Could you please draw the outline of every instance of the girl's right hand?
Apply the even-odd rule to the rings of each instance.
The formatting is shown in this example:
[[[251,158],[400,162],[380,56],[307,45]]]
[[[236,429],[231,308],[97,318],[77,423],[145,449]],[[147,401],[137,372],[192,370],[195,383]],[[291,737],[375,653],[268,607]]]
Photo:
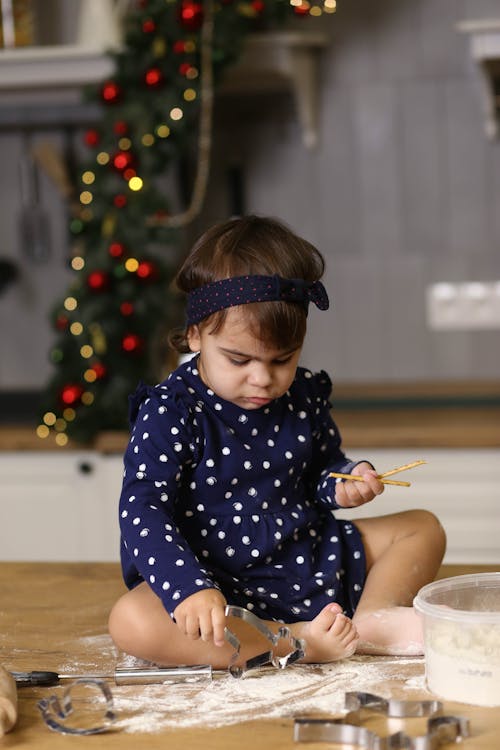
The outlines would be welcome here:
[[[226,599],[218,589],[204,589],[188,597],[178,605],[174,611],[174,617],[177,625],[186,636],[193,640],[201,639],[206,642],[212,641],[217,646],[225,646],[224,632],[226,619],[225,615]]]

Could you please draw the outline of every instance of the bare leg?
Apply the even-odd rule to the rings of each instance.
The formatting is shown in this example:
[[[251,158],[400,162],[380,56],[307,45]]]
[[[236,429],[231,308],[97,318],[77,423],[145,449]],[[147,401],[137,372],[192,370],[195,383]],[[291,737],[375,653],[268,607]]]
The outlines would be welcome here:
[[[421,620],[412,607],[413,598],[421,587],[434,579],[440,566],[445,550],[445,534],[437,518],[431,513],[421,510],[415,510],[374,518],[367,518],[354,521],[363,538],[367,560],[367,577],[364,589],[353,619],[360,637],[357,651],[361,653],[390,654],[423,654],[423,637]]]
[[[229,644],[219,647],[200,639],[192,640],[181,632],[165,611],[161,602],[147,584],[143,583],[121,597],[112,610],[109,620],[109,630],[117,647],[134,656],[161,664],[210,664],[215,668],[227,668],[234,649]],[[305,638],[306,644],[305,662],[328,662],[344,658],[353,654],[358,641],[357,632],[351,620],[341,613],[340,606],[333,603],[328,605],[310,622],[299,622],[289,626],[295,637]],[[228,626],[241,641],[241,661],[245,661],[252,656],[269,649],[269,642],[255,630],[237,618],[228,618]],[[276,646],[276,653],[281,656],[290,650],[289,644],[285,642]],[[267,626],[276,633],[280,623],[266,621]]]

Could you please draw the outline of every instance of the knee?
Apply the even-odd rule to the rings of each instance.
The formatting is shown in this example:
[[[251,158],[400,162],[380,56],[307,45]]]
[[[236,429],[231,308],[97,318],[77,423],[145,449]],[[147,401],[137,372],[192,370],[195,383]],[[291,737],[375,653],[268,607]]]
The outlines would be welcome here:
[[[412,512],[419,531],[425,538],[430,549],[442,558],[446,548],[446,536],[444,528],[436,515],[428,510],[419,509]]]
[[[150,636],[147,618],[137,598],[129,591],[119,599],[111,610],[108,621],[108,629],[113,641],[117,648],[127,653],[139,657],[146,651]]]
[[[135,638],[136,629],[134,608],[127,594],[125,594],[114,605],[110,613],[108,621],[108,630],[117,648],[132,654],[131,645]]]

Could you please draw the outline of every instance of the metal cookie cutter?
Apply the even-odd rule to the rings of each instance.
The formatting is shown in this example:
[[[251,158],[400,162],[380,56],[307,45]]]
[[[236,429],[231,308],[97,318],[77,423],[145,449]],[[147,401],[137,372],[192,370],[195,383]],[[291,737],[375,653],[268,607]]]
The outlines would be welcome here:
[[[304,657],[306,645],[304,640],[296,638],[287,626],[281,626],[275,635],[262,620],[245,608],[229,605],[225,609],[225,615],[239,618],[256,629],[275,647],[281,639],[288,640],[293,650],[282,657],[276,657],[271,649],[253,657],[240,666],[236,665],[240,652],[241,645],[239,640],[232,631],[225,627],[225,640],[235,649],[230,662],[229,671],[233,677],[238,678],[250,670],[270,663],[277,668],[282,669]]]
[[[361,716],[361,710],[373,711],[384,714],[388,717],[393,718],[425,717],[434,715],[442,710],[442,703],[437,700],[407,700],[385,699],[377,695],[365,692],[345,692],[345,708],[349,711],[356,712],[358,720]]]
[[[439,701],[404,701],[386,700],[375,695],[367,693],[345,693],[346,708],[352,709],[343,719],[318,719],[296,718],[294,725],[294,741],[299,742],[316,742],[323,741],[333,743],[353,745],[366,750],[435,750],[443,744],[460,741],[469,736],[469,722],[464,717],[432,715],[433,709],[439,711],[442,707]],[[371,730],[359,725],[363,719],[365,709],[385,714],[388,717],[397,717],[401,718],[430,716],[427,722],[427,734],[415,737],[410,736],[401,731],[385,737],[381,737]]]
[[[104,681],[97,679],[77,679],[65,689],[60,699],[55,695],[40,700],[37,705],[47,726],[52,730],[63,734],[80,735],[91,735],[106,732],[111,729],[111,723],[117,718],[113,708],[113,700],[111,692],[108,686]],[[95,685],[99,689],[105,699],[105,710],[104,717],[107,723],[95,726],[82,728],[68,726],[63,723],[73,712],[71,693],[72,689],[78,684]]]

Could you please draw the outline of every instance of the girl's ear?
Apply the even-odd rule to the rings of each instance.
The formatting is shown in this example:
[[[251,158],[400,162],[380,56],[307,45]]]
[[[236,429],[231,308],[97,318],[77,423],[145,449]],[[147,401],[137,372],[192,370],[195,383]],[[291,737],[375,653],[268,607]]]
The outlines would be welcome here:
[[[201,338],[199,329],[197,325],[190,325],[187,331],[187,339],[190,350],[194,353],[199,352],[201,348]]]

